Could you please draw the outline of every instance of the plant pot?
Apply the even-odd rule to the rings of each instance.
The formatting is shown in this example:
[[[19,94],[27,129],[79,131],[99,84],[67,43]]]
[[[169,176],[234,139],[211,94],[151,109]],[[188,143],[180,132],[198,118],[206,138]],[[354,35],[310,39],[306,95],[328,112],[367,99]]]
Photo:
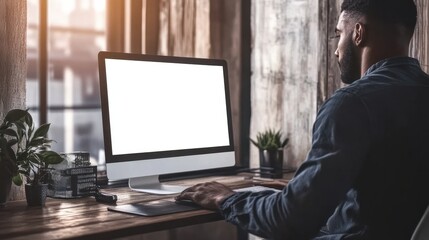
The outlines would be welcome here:
[[[9,194],[11,189],[12,180],[12,176],[11,176],[4,171],[0,171],[0,208],[4,207],[6,204],[9,198]]]
[[[26,184],[25,187],[25,191],[27,203],[28,206],[44,206],[45,204],[46,198],[47,196],[48,184]]]
[[[283,149],[277,149],[273,150],[261,150],[259,151],[260,161],[260,165],[261,177],[266,178],[282,178],[283,176]]]

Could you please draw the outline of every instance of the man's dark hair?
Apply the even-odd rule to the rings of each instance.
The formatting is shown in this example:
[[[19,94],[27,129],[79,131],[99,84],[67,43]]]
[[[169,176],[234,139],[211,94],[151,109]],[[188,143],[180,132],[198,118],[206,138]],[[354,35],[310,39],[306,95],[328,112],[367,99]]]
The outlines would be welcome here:
[[[364,15],[369,17],[381,23],[386,24],[401,24],[412,34],[414,30],[416,24],[417,16],[417,11],[416,6],[413,0],[344,0],[341,6],[341,12],[345,11],[354,15]]]

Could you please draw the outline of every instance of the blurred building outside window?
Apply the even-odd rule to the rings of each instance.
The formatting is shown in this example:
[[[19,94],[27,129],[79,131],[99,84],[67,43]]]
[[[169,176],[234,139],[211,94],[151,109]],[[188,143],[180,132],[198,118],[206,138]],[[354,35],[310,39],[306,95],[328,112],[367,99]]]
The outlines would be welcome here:
[[[99,51],[106,49],[106,0],[78,0],[74,1],[54,0],[49,0],[47,7],[48,18],[47,35],[48,57],[47,74],[48,78],[47,89],[47,122],[51,123],[49,137],[56,141],[52,146],[55,151],[61,152],[88,151],[94,164],[104,165],[104,150],[98,78],[98,70],[97,55]],[[26,103],[38,127],[40,109],[39,100],[38,57],[39,25],[40,0],[27,0],[27,64]]]

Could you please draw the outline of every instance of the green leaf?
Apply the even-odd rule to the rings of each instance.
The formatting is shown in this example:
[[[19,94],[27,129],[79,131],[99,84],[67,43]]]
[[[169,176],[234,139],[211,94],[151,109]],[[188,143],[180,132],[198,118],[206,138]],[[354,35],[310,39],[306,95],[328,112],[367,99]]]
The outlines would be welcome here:
[[[12,180],[15,185],[20,186],[22,185],[23,181],[20,173],[18,173],[18,174],[12,177]]]
[[[42,146],[45,142],[45,138],[43,137],[39,137],[37,138],[33,138],[29,144],[30,147],[37,147]]]
[[[260,145],[254,140],[250,138],[250,140],[256,147],[260,148]]]
[[[258,133],[256,137],[256,142],[252,139],[250,139],[251,142],[260,149],[267,150],[273,150],[285,147],[286,146],[288,142],[288,138],[282,141],[282,132],[279,130],[272,129],[268,129],[266,130]]]
[[[18,171],[18,167],[16,163],[16,161],[14,161],[14,158],[9,157],[7,153],[5,152],[0,152],[0,167],[4,168],[5,171],[6,169],[6,174],[12,175],[16,173]],[[13,155],[12,155],[13,157],[15,156]]]
[[[17,139],[12,139],[10,140],[9,140],[7,144],[8,144],[9,148],[10,147],[16,144],[18,141]]]
[[[0,149],[4,149],[7,145],[7,141],[6,138],[2,137],[1,139],[0,137]]]
[[[38,164],[40,164],[41,160],[37,155],[38,154],[33,154],[29,156],[28,155],[28,160],[33,163]]]
[[[5,150],[7,155],[12,162],[13,160],[13,163],[15,163],[17,159],[16,158],[15,152],[14,151],[11,146],[7,146],[3,149]]]
[[[56,164],[60,163],[64,160],[59,154],[54,151],[45,151],[40,154],[44,157],[43,158],[42,161],[47,164]]]
[[[4,158],[12,161],[12,163],[16,162],[16,157],[14,152],[11,146],[5,138],[1,138],[0,141],[0,147],[1,151],[0,153],[2,154]]]
[[[51,144],[47,143],[44,143],[43,146],[43,148],[47,149],[51,148]]]
[[[16,128],[25,129],[26,129],[26,125],[24,121],[17,121],[13,123],[18,127]]]
[[[25,122],[28,126],[32,126],[33,124],[33,119],[31,115],[32,114],[27,114],[25,117]]]
[[[15,130],[8,128],[9,129],[0,130],[0,134],[2,134],[14,137],[18,137],[17,132]]]
[[[16,122],[14,123],[17,129],[17,132],[20,138],[22,138],[24,134],[26,128],[24,124],[24,123],[17,121],[19,122]]]
[[[13,109],[8,112],[5,118],[5,120],[11,122],[15,122],[26,116],[28,113],[27,111],[19,109]]]
[[[41,125],[35,132],[33,136],[33,138],[44,137],[48,132],[50,127],[50,123],[46,123],[46,124]]]
[[[20,165],[23,161],[24,162],[27,160],[28,152],[26,151],[21,152],[17,153],[17,161]]]
[[[286,140],[285,138],[282,144],[282,148],[286,147],[287,143],[288,145],[289,139],[290,138],[286,138]]]

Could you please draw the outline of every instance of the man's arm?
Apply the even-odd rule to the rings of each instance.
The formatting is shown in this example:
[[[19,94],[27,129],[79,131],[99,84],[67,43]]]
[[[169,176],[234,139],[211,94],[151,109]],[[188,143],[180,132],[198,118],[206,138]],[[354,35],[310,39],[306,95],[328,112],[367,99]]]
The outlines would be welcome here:
[[[229,189],[219,185],[208,184],[204,187],[197,187],[179,196],[178,199],[190,199],[203,206],[213,209],[219,208],[226,220],[240,226],[250,232],[263,237],[287,239],[295,239],[308,238],[315,235],[331,215],[353,185],[358,175],[368,149],[370,139],[369,120],[364,104],[352,94],[341,91],[323,105],[315,122],[313,133],[313,144],[306,160],[300,167],[295,176],[281,193],[266,192],[254,193],[234,193]]]

